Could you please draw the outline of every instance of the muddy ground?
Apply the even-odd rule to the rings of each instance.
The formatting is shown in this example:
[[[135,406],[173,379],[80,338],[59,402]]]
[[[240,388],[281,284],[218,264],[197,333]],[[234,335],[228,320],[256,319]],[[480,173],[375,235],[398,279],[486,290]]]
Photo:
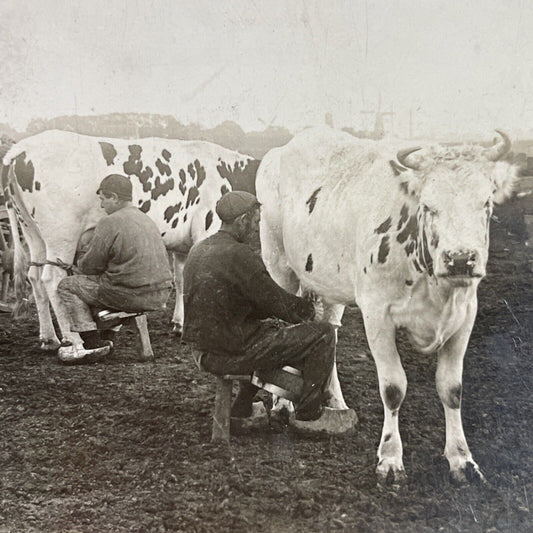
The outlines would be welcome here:
[[[115,356],[105,363],[84,367],[61,367],[53,355],[40,353],[37,344],[38,329],[35,314],[22,322],[12,322],[8,314],[1,314],[0,361],[0,532],[241,532],[324,532],[342,530],[356,532],[533,532],[533,386],[531,338],[533,313],[532,252],[524,243],[526,237],[516,205],[496,213],[499,221],[493,223],[489,273],[479,289],[480,309],[465,361],[463,411],[465,430],[472,453],[488,479],[487,486],[455,486],[449,481],[447,464],[442,455],[444,440],[443,412],[434,387],[435,357],[417,355],[403,339],[400,346],[410,386],[400,417],[408,484],[401,492],[377,488],[374,467],[383,416],[373,361],[356,357],[368,353],[359,312],[352,308],[346,313],[338,347],[339,373],[347,403],[356,409],[360,419],[356,435],[337,438],[304,438],[287,431],[278,434],[268,430],[232,438],[230,446],[214,446],[210,442],[214,379],[197,371],[187,350],[169,333],[170,312],[151,315],[149,321],[157,361],[150,363],[134,362],[134,332],[121,331]]]

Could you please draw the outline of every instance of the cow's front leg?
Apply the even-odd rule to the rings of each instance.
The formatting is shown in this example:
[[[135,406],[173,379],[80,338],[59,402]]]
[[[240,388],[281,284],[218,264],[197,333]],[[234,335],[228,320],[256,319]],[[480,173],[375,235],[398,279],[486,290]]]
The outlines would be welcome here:
[[[406,479],[402,456],[403,452],[401,437],[399,431],[399,410],[406,394],[407,380],[396,348],[395,337],[395,327],[386,313],[369,314],[363,313],[368,342],[376,365],[380,393],[384,409],[384,422],[378,452],[378,464],[376,470],[379,483],[385,483],[388,479],[397,485]]]
[[[466,349],[476,314],[477,302],[470,305],[467,314],[464,325],[453,337],[449,339],[438,353],[438,361],[436,375],[436,384],[438,393],[444,408],[446,425],[446,442],[444,452],[450,466],[450,473],[453,479],[460,482],[477,479],[484,482],[484,477],[478,466],[473,459],[464,434],[461,415],[462,381],[463,360]]]

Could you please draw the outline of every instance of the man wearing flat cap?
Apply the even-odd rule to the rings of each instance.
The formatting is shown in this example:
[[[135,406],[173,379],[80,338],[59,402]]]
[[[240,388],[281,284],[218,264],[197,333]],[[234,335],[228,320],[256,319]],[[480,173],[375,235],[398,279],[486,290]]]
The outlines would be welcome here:
[[[171,275],[167,252],[156,225],[147,215],[132,205],[132,183],[125,175],[113,174],[103,179],[97,191],[101,204],[107,215],[98,221],[88,249],[77,265],[78,274],[62,279],[58,286],[58,293],[71,317],[71,330],[79,332],[85,347],[80,349],[67,342],[61,346],[58,353],[61,361],[68,364],[92,362],[99,360],[110,352],[112,342],[101,340],[92,312],[99,309],[108,309],[130,312],[137,312],[164,309],[171,287]]]
[[[326,385],[333,368],[335,352],[335,329],[327,322],[312,322],[315,307],[311,302],[287,292],[275,283],[268,273],[260,257],[248,244],[259,234],[260,204],[254,195],[240,191],[232,191],[221,197],[216,206],[216,211],[222,222],[220,230],[215,234],[195,244],[190,251],[184,269],[184,324],[182,341],[193,345],[195,355],[201,368],[217,375],[251,373],[256,370],[273,370],[289,365],[302,370],[303,386],[300,398],[295,407],[296,426],[307,431],[328,431],[332,425],[328,420],[328,410],[323,408],[326,401]],[[251,416],[253,398],[259,389],[250,383],[241,383],[239,392],[232,408],[231,417],[244,419]],[[337,424],[334,431],[346,431]]]

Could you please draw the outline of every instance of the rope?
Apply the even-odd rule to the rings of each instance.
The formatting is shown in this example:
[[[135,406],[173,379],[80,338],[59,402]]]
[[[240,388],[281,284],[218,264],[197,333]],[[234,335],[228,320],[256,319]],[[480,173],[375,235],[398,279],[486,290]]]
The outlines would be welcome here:
[[[54,261],[46,260],[46,262],[36,262],[32,261],[28,264],[31,266],[41,267],[47,265],[56,266],[66,271],[69,276],[74,275],[73,269],[73,265],[64,262],[58,257],[54,263]]]

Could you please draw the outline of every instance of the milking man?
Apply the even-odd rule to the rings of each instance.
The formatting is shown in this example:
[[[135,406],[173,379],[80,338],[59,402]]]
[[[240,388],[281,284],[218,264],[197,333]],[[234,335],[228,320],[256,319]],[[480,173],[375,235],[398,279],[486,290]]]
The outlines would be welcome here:
[[[167,252],[155,223],[145,214],[131,204],[132,196],[132,184],[127,177],[114,173],[103,179],[97,191],[102,207],[108,215],[99,220],[86,253],[78,263],[79,274],[64,278],[59,284],[58,293],[72,319],[71,331],[79,332],[84,344],[83,350],[68,342],[63,342],[58,353],[61,361],[68,364],[94,362],[106,356],[112,348],[111,341],[102,339],[94,319],[95,312],[102,309],[133,312],[163,309],[169,294],[172,279]]]
[[[312,322],[315,311],[312,302],[288,293],[273,281],[260,258],[249,245],[259,233],[260,205],[255,195],[240,191],[232,191],[224,195],[216,204],[216,211],[223,224],[218,232],[193,246],[184,267],[184,295],[185,317],[182,341],[193,345],[198,363],[204,370],[218,375],[251,373],[256,370],[270,370],[289,365],[302,370],[303,383],[302,392],[295,408],[294,427],[305,431],[337,432],[346,430],[339,425],[338,412],[334,418],[331,411],[324,407],[326,385],[332,371],[335,354],[335,330],[328,322]],[[251,416],[253,400],[258,390],[253,384],[242,382],[231,411],[231,417],[244,419]],[[350,420],[354,411],[345,413]],[[277,319],[293,325],[282,324]]]

